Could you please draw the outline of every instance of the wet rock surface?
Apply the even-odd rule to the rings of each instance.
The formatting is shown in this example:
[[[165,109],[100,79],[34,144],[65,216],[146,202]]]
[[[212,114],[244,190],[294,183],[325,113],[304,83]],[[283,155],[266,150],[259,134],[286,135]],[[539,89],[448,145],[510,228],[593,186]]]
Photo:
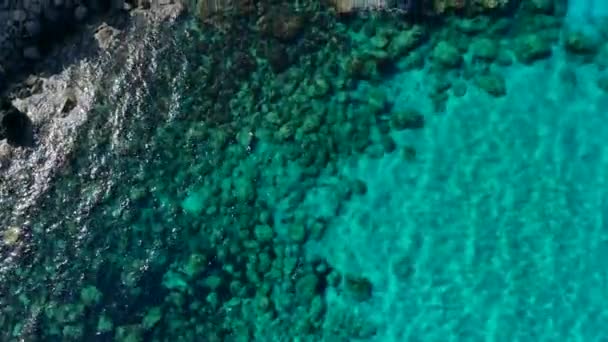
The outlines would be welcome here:
[[[4,91],[0,93],[0,123],[0,181],[3,185],[0,194],[4,198],[19,198],[22,205],[16,206],[8,202],[0,203],[1,210],[0,219],[7,222],[25,212],[47,188],[52,177],[65,163],[78,138],[78,129],[87,122],[96,97],[104,81],[118,65],[124,66],[126,58],[131,54],[144,53],[149,49],[163,24],[174,22],[184,10],[182,3],[170,2],[163,5],[155,3],[147,9],[134,9],[128,13],[128,18],[109,17],[104,22],[82,26],[78,33],[69,36],[33,66],[32,74],[24,79],[2,84],[3,79],[0,71],[0,89],[5,86]],[[9,40],[1,41],[4,45],[0,45],[0,62],[5,63],[15,57],[7,54],[6,46],[14,47],[27,41],[18,32]],[[53,17],[55,12],[41,12],[28,7],[32,11],[10,12],[21,20],[37,13]],[[100,4],[77,2],[69,3],[87,7],[87,11],[93,11],[100,8]],[[0,21],[0,26],[15,28],[12,21]],[[123,45],[111,44],[119,37]],[[98,38],[100,32],[110,33]]]
[[[85,26],[92,19],[107,14],[126,13],[126,10],[142,8],[152,9],[153,16],[171,16],[180,11],[176,1],[157,0],[152,2],[115,0],[83,0],[61,1],[25,0],[0,1],[0,90],[7,85],[7,79],[11,79],[18,72],[29,68],[32,64],[41,60],[57,42]]]

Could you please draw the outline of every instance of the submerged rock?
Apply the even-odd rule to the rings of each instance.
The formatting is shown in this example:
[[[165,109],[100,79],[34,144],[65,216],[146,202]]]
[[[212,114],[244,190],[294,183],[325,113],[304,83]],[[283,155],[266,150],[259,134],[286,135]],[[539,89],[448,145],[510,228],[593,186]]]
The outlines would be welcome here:
[[[417,47],[424,41],[425,37],[425,33],[422,27],[418,26],[414,26],[409,30],[402,31],[397,34],[391,41],[388,47],[389,54],[394,58],[405,56]]]
[[[570,53],[577,54],[594,54],[598,52],[599,46],[598,42],[590,36],[585,34],[581,32],[570,32],[566,34],[564,41],[564,46],[566,50]]]
[[[505,80],[503,76],[495,73],[480,75],[474,78],[475,83],[479,88],[485,90],[489,94],[496,97],[503,96],[506,94],[506,85]]]
[[[424,116],[419,112],[412,108],[399,111],[392,114],[390,121],[393,128],[398,130],[411,129],[419,129],[424,127]]]
[[[549,57],[552,53],[551,42],[540,35],[536,34],[528,34],[516,39],[515,42],[514,51],[519,61],[526,64],[529,64],[535,61]]]
[[[270,44],[265,51],[266,58],[272,70],[276,73],[280,73],[284,71],[289,67],[290,63],[290,59],[288,54],[286,48],[279,44]]]
[[[597,84],[600,89],[607,93],[608,93],[608,76],[602,76],[597,80]]]
[[[261,17],[257,23],[258,29],[265,34],[273,37],[283,42],[291,42],[301,34],[304,28],[305,18],[303,15],[284,10],[280,10],[274,9],[275,12]]]
[[[87,307],[95,305],[99,303],[102,298],[102,294],[95,286],[89,285],[81,290],[81,300],[83,304]]]
[[[351,296],[355,299],[359,301],[366,301],[372,297],[373,284],[367,278],[359,276],[347,275],[344,279],[344,284],[345,288]]]
[[[477,59],[489,60],[493,60],[497,58],[499,49],[498,48],[498,43],[494,40],[487,38],[481,38],[474,41],[471,45],[471,52],[473,57]]]
[[[442,41],[437,44],[433,50],[432,55],[433,61],[437,63],[440,66],[446,68],[455,68],[459,66],[462,62],[462,57],[458,48],[451,44],[445,41]]]

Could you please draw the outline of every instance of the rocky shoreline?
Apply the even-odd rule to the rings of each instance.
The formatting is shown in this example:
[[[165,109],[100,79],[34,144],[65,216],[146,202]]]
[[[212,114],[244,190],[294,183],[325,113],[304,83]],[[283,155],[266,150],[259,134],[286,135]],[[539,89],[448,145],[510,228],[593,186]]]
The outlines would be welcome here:
[[[6,87],[8,83],[19,75],[30,70],[33,64],[39,63],[55,46],[57,42],[63,40],[70,34],[80,34],[81,30],[86,31],[86,26],[92,22],[125,13],[131,10],[138,9],[148,10],[152,12],[166,11],[166,6],[175,3],[170,0],[137,0],[133,1],[117,0],[7,0],[0,2],[0,90]]]
[[[102,0],[50,1],[32,0],[34,1],[18,0],[16,1],[4,1],[0,10],[0,72],[5,75],[0,75],[0,79],[10,77],[16,72],[41,59],[44,51],[48,50],[50,42],[61,38],[68,32],[81,25],[90,17],[108,10],[110,3]]]
[[[13,66],[9,69],[13,74],[10,81],[0,86],[1,103],[0,116],[4,128],[4,118],[26,118],[22,125],[12,125],[25,128],[17,135],[29,138],[19,142],[12,138],[16,133],[3,130],[0,145],[0,183],[3,184],[0,195],[7,200],[0,203],[2,222],[9,222],[23,216],[48,186],[48,181],[63,164],[74,147],[79,127],[87,121],[100,87],[113,65],[124,63],[126,56],[143,53],[163,25],[173,23],[186,9],[180,1],[167,1],[162,3],[158,2],[144,8],[132,8],[121,13],[108,13],[81,23],[77,32],[64,36],[62,42],[54,46],[37,61],[15,61],[19,56],[2,54],[2,61]],[[27,47],[32,38],[22,39],[12,36],[10,46]],[[17,206],[11,204],[11,198],[27,205]],[[3,45],[0,51],[7,51]]]

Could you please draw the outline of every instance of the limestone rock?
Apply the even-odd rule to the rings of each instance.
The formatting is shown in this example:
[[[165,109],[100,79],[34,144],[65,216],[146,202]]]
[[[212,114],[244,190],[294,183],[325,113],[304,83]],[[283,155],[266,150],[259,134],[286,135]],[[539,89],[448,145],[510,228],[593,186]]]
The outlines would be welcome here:
[[[288,54],[286,48],[279,44],[274,44],[270,43],[270,44],[265,50],[265,56],[270,65],[271,69],[276,73],[280,73],[284,71],[289,67],[290,63],[290,59]]]
[[[119,34],[121,34],[119,30],[104,23],[97,29],[94,35],[95,39],[97,40],[98,44],[101,49],[106,50],[113,46],[116,42]]]

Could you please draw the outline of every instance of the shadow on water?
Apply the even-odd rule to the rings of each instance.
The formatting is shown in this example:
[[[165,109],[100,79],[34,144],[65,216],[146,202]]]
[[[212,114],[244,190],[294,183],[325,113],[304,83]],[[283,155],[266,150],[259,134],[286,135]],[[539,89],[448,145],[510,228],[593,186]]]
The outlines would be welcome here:
[[[33,147],[34,143],[34,127],[30,118],[24,113],[13,106],[11,102],[6,99],[0,99],[0,139],[6,139],[8,144],[12,146],[25,147]]]
[[[0,125],[8,144],[13,146],[22,147],[34,147],[34,130],[32,121],[26,114],[13,107],[8,110],[7,109],[2,117]]]

